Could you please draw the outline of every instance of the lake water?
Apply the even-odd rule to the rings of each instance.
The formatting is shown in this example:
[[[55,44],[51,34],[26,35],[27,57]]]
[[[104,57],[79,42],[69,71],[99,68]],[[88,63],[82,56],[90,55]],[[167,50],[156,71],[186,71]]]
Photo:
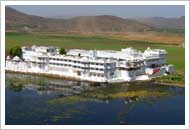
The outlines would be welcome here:
[[[151,125],[184,125],[185,121],[185,103],[184,88],[156,85],[149,83],[143,83],[121,84],[114,85],[93,83],[74,81],[69,81],[61,79],[56,79],[40,76],[36,76],[20,74],[6,73],[6,111],[5,115],[6,117],[5,121],[7,125],[42,125],[46,124],[53,125],[76,125],[74,124],[83,125],[101,125],[105,124],[110,125],[114,124],[133,125],[144,125],[142,124]]]

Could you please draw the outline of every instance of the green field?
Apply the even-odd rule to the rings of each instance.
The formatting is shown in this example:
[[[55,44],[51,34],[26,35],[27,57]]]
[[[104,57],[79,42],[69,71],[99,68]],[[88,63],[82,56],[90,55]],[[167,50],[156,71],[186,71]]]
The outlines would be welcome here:
[[[71,48],[92,49],[96,49],[105,50],[103,49],[119,50],[122,48],[132,47],[143,51],[144,50],[148,47],[165,49],[168,51],[168,63],[170,64],[174,64],[177,71],[177,72],[184,73],[185,69],[185,48],[183,47],[171,45],[167,45],[163,43],[157,43],[141,41],[127,40],[121,40],[115,39],[111,37],[102,36],[91,36],[71,35],[66,35],[60,36],[62,35],[57,35],[33,34],[28,34],[12,32],[6,32],[6,53],[7,55],[11,47],[17,46],[21,46],[42,45],[51,45],[61,47],[68,49]]]

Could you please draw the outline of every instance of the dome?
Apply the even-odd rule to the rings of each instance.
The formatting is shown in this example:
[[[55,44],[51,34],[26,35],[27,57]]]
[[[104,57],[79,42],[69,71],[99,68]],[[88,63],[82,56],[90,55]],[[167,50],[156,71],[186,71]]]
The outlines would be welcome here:
[[[12,58],[9,56],[7,56],[6,59],[9,60]]]
[[[16,56],[12,59],[18,61],[21,59],[17,56]]]

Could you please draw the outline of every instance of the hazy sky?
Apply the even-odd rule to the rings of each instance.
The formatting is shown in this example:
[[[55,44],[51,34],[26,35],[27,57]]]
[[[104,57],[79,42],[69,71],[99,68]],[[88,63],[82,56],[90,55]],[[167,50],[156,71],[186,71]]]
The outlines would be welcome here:
[[[81,16],[98,15],[113,15],[125,18],[136,17],[175,17],[184,16],[185,11],[185,7],[181,5],[133,5],[134,6],[128,5],[86,5],[88,6],[82,5],[49,5],[51,6],[43,5],[16,5],[12,6],[9,7],[11,7],[25,13],[42,16],[49,17],[61,17],[65,18],[77,16]]]

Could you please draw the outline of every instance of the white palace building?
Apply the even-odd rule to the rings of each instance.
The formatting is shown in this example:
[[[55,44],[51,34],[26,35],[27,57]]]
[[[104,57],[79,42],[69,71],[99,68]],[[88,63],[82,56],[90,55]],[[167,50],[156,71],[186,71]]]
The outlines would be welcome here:
[[[121,49],[121,51],[103,50],[85,50],[73,49],[67,50],[67,55],[59,55],[59,48],[51,46],[33,46],[31,47],[22,47],[22,58],[16,57],[11,58],[10,56],[7,56],[6,61],[6,70],[17,72],[35,73],[55,75],[63,77],[74,78],[74,79],[90,81],[97,82],[120,82],[140,80],[147,80],[156,77],[158,77],[173,73],[174,73],[174,65],[167,65],[167,52],[162,49],[153,49],[147,48],[143,53],[137,50],[132,48]]]

